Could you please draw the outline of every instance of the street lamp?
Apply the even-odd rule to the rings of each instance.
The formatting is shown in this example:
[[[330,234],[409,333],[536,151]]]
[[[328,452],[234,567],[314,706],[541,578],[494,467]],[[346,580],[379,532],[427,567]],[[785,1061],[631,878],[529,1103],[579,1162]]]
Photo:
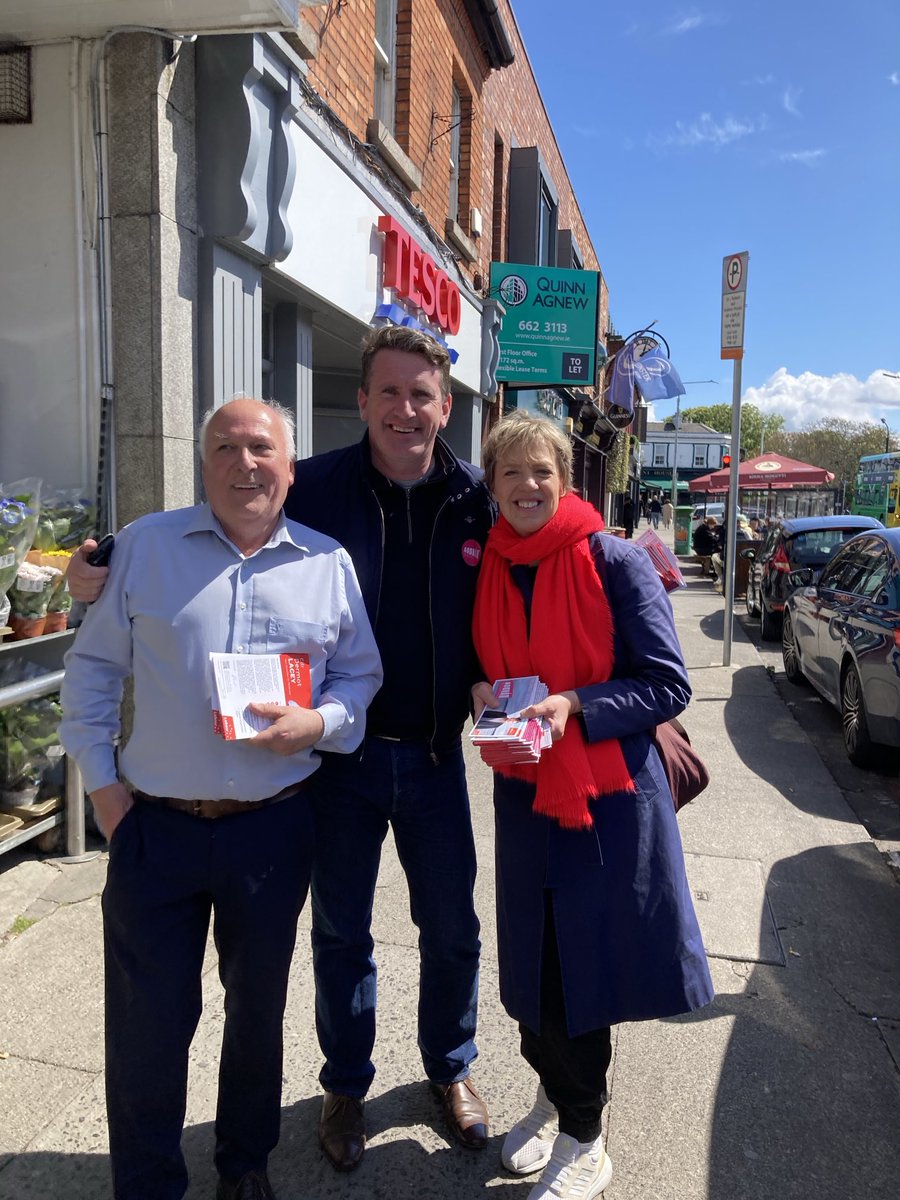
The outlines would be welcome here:
[[[673,458],[671,492],[671,501],[673,508],[677,506],[678,501],[677,496],[678,470],[677,458],[678,452],[678,443],[680,427],[680,407],[681,393],[676,398],[676,412],[674,424]],[[700,384],[719,384],[716,380],[708,379],[699,381],[682,381],[683,387]]]
[[[890,437],[891,437],[889,425],[884,418],[879,418],[880,422],[884,425],[886,431],[885,438],[885,454],[890,453]]]

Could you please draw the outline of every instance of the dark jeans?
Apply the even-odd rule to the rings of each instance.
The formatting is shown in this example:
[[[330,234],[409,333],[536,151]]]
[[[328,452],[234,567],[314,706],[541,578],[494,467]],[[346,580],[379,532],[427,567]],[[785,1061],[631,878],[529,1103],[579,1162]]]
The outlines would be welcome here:
[[[312,818],[308,791],[272,806],[211,821],[138,801],[113,834],[103,900],[106,992],[106,1080],[110,1148],[115,1200],[181,1200],[189,1182],[180,1144],[185,1111],[189,1047],[202,1011],[201,974],[211,913],[225,1000],[225,1019],[219,1073],[215,1161],[219,1173],[234,1178],[263,1167],[279,1136],[282,1071],[282,1027],[289,968],[295,942],[297,919],[307,895],[312,845]]]
[[[375,1039],[376,971],[370,925],[382,844],[390,824],[409,890],[411,918],[419,931],[420,976],[418,1015],[418,1043],[427,1077],[435,1083],[450,1083],[466,1077],[477,1052],[474,1041],[477,1011],[479,926],[472,901],[476,864],[461,745],[434,763],[425,742],[397,742],[370,736],[365,741],[362,757],[329,755],[312,788],[316,823],[316,853],[312,875],[313,947],[316,982],[316,1015],[319,1040],[325,1059],[319,1080],[326,1090],[358,1097],[364,1097],[376,1072],[371,1058]]]
[[[593,1141],[599,1136],[602,1110],[608,1100],[606,1078],[611,1058],[611,1033],[609,1028],[601,1028],[573,1038],[568,1035],[564,994],[556,936],[551,893],[548,889],[545,893],[545,914],[542,959],[541,996],[541,1029],[538,1034],[520,1023],[521,1053],[538,1075],[548,1097],[558,1110],[560,1131],[584,1143]]]

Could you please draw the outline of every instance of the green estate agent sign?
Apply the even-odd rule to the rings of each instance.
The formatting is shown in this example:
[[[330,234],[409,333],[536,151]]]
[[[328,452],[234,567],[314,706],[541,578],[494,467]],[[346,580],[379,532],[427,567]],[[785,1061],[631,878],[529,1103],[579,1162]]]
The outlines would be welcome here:
[[[546,386],[575,383],[591,386],[595,384],[599,272],[496,262],[491,264],[490,286],[492,295],[499,298],[507,310],[499,337],[500,358],[496,378],[505,382]]]

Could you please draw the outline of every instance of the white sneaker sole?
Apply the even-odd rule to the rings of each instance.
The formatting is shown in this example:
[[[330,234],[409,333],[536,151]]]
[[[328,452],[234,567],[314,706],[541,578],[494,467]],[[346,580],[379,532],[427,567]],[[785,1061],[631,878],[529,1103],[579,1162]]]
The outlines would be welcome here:
[[[505,1156],[501,1153],[501,1160],[504,1167],[510,1173],[519,1177],[523,1177],[541,1171],[549,1163],[552,1151],[552,1142],[550,1142],[545,1152],[538,1158],[526,1165],[520,1166],[515,1165],[512,1161],[507,1160]]]
[[[570,1196],[574,1200],[592,1200],[603,1192],[609,1185],[613,1176],[613,1164],[607,1153],[601,1173],[586,1192],[573,1192],[570,1185],[560,1193],[553,1191],[551,1187],[543,1188],[539,1182],[529,1194],[527,1200],[569,1200]]]

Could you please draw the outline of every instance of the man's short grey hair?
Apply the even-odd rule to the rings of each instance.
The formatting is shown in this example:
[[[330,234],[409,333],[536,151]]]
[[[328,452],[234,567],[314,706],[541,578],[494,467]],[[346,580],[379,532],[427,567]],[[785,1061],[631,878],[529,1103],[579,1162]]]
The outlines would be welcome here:
[[[211,420],[221,409],[238,400],[252,400],[270,410],[282,421],[285,442],[290,462],[296,461],[296,423],[294,414],[286,407],[274,401],[268,400],[261,400],[245,394],[236,394],[217,408],[209,409],[202,417],[198,431],[199,449],[201,462],[206,462],[207,436],[208,428]]]

